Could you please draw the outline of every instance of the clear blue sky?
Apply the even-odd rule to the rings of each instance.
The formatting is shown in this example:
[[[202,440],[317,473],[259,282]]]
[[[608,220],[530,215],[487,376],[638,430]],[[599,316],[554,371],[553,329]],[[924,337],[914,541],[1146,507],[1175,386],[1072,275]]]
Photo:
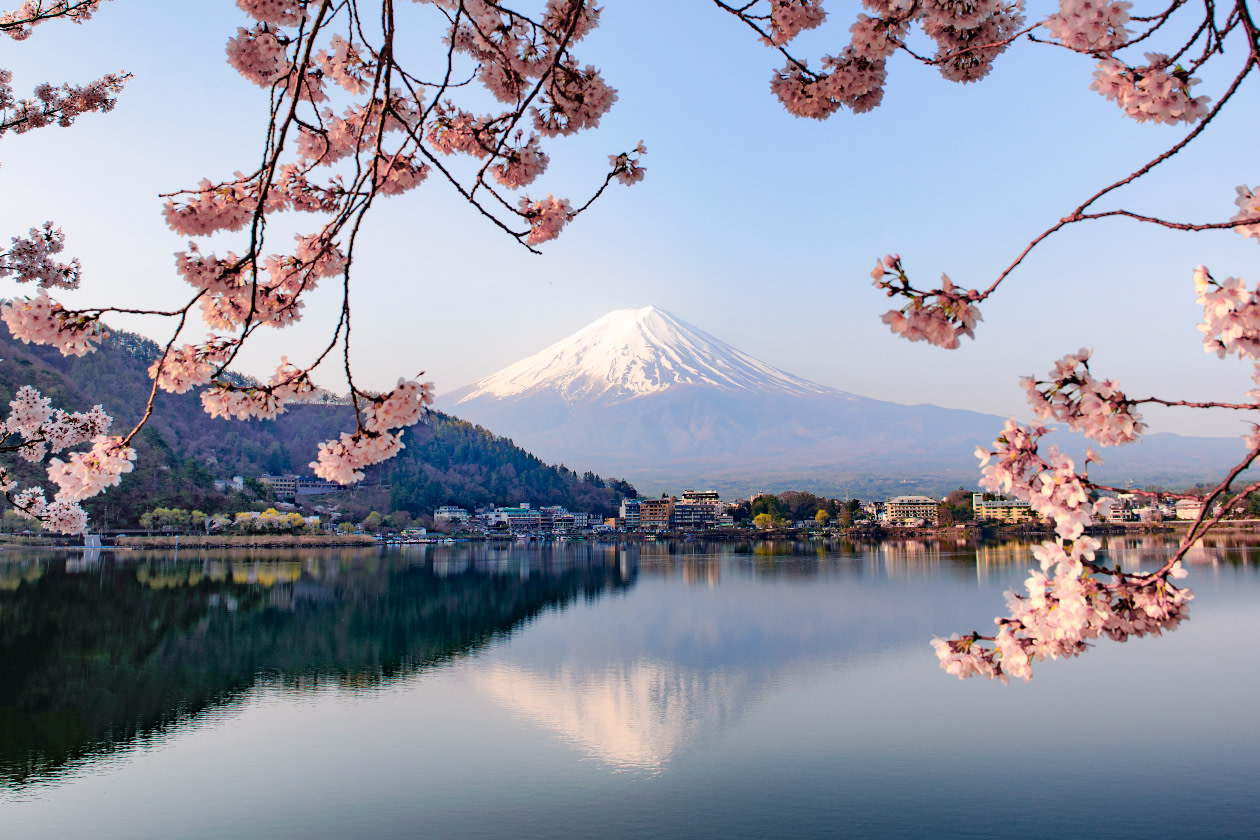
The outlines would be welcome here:
[[[1202,352],[1191,274],[1200,261],[1217,273],[1259,280],[1256,243],[1231,233],[1170,234],[1120,221],[1067,231],[1035,254],[1004,292],[985,304],[978,341],[949,352],[893,338],[878,319],[887,301],[868,284],[876,257],[896,250],[924,282],[946,270],[959,285],[983,286],[1037,233],[1107,181],[1126,173],[1184,133],[1182,129],[1134,124],[1088,88],[1092,64],[1064,52],[1021,45],[1000,60],[990,80],[955,86],[903,56],[893,57],[885,104],[869,115],[839,114],[825,123],[794,119],[767,91],[776,56],[705,0],[607,0],[602,26],[578,52],[620,90],[620,100],[597,132],[551,144],[552,167],[533,191],[581,198],[606,168],[606,155],[646,141],[648,177],[633,189],[617,187],[536,258],[485,224],[437,181],[379,205],[359,252],[355,298],[357,366],[365,385],[383,387],[423,369],[440,390],[451,390],[536,351],[613,309],[654,304],[773,365],[833,387],[888,400],[1026,415],[1017,376],[1047,371],[1054,359],[1083,345],[1096,347],[1095,369],[1135,394],[1239,400],[1250,385],[1247,367]],[[112,114],[86,116],[70,130],[46,129],[0,143],[0,234],[13,235],[49,218],[61,225],[85,269],[84,287],[69,303],[176,304],[188,288],[174,275],[172,253],[184,243],[164,226],[158,194],[254,167],[261,151],[265,96],[227,67],[222,47],[246,19],[230,0],[116,0],[85,25],[47,24],[27,42],[0,45],[20,96],[39,81],[81,81],[122,67],[136,74]],[[1221,221],[1233,214],[1234,186],[1259,183],[1254,140],[1260,133],[1260,95],[1253,84],[1192,150],[1110,205],[1197,221]],[[282,352],[301,360],[329,331],[337,295],[330,287],[308,304],[305,324],[265,336],[239,367],[265,375]],[[1155,430],[1228,435],[1242,433],[1238,419],[1151,413]],[[799,42],[806,55],[840,48],[855,10],[832,1],[832,22]],[[1217,98],[1224,80],[1211,76],[1195,92]],[[129,321],[119,324],[159,338],[162,325]]]

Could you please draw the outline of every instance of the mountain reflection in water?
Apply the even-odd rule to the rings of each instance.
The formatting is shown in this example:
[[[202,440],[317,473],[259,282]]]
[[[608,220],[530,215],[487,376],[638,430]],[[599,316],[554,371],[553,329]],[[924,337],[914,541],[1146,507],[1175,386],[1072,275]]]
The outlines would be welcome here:
[[[627,586],[621,569],[607,553],[544,554],[533,564],[503,564],[490,551],[426,563],[424,551],[385,554],[367,551],[181,553],[180,558],[137,552],[84,564],[80,558],[7,561],[0,568],[0,783],[19,784],[84,758],[97,756],[193,718],[207,708],[230,703],[264,678],[297,688],[331,681],[352,688],[372,688],[475,651],[541,612]]]
[[[513,638],[460,672],[473,692],[610,768],[655,774],[749,715],[764,698],[827,675],[862,669],[895,649],[926,652],[931,635],[982,628],[1001,607],[1000,588],[1020,585],[1032,561],[1027,543],[973,545],[961,540],[904,540],[875,543],[799,542],[491,545],[421,546],[398,550],[270,551],[97,554],[0,560],[0,792],[75,773],[104,772],[109,757],[128,747],[158,740],[189,722],[226,712],[260,685],[298,692],[329,684],[354,692],[389,686]],[[1130,568],[1160,562],[1173,547],[1165,536],[1110,537],[1100,559]],[[1260,547],[1221,537],[1204,540],[1186,559],[1192,568],[1260,565]],[[545,614],[566,611],[581,600],[599,602],[597,610],[573,610],[561,620],[538,621]],[[927,663],[925,679],[947,681]]]

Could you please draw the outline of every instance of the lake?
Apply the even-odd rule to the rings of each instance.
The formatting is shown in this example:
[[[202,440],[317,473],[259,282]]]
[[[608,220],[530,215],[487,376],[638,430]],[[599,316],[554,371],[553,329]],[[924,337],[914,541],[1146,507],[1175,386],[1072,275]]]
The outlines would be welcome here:
[[[951,542],[645,543],[464,544],[356,550],[93,554],[0,553],[0,838],[523,838],[1004,837],[1215,838],[1260,836],[1260,547],[1222,537],[1209,539],[1190,556],[1191,618],[1172,634],[1120,644],[1103,640],[1078,660],[1039,663],[1032,683],[961,682],[940,671],[928,641],[935,635],[990,629],[1008,588],[1020,587],[1033,561],[1025,544],[969,545]],[[1112,538],[1100,559],[1134,568],[1159,562],[1172,548],[1163,537]]]

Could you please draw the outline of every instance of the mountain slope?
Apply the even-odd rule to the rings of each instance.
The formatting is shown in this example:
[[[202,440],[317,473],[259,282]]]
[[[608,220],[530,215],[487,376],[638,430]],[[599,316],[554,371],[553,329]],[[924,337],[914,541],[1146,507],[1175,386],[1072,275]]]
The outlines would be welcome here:
[[[655,307],[614,311],[565,339],[505,369],[437,399],[443,408],[506,435],[545,458],[588,465],[624,476],[651,492],[703,485],[734,492],[807,486],[818,492],[933,492],[974,485],[978,476],[975,448],[992,442],[1006,418],[928,405],[905,405],[875,400],[813,383],[767,365]],[[1241,452],[1238,441],[1153,435],[1141,446],[1109,451],[1103,475],[1145,483],[1186,484],[1216,474]],[[1081,439],[1059,434],[1064,451],[1084,450]]]
[[[504,399],[544,391],[552,392],[567,405],[595,399],[614,402],[690,385],[702,386],[731,393],[770,393],[800,397],[841,393],[786,373],[761,362],[653,306],[614,311],[554,345],[447,396],[452,406],[476,399]]]

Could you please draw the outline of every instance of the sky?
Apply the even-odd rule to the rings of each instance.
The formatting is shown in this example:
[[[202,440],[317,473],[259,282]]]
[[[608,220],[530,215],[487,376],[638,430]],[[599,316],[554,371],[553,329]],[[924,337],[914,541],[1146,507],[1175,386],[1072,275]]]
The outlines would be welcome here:
[[[453,390],[536,352],[614,309],[654,304],[765,362],[819,383],[873,398],[1027,416],[1019,376],[1047,373],[1055,359],[1082,346],[1095,348],[1093,370],[1136,396],[1240,401],[1251,386],[1247,365],[1203,353],[1192,278],[1196,264],[1256,282],[1257,243],[1230,232],[1175,233],[1118,220],[1075,226],[1049,240],[984,304],[977,339],[952,352],[897,339],[878,319],[889,303],[869,282],[876,258],[897,251],[920,286],[946,272],[960,286],[985,287],[1036,235],[1102,186],[1128,173],[1185,134],[1185,129],[1135,124],[1090,89],[1091,61],[1039,45],[1017,44],[980,84],[955,85],[903,55],[893,56],[883,105],[869,114],[838,113],[825,123],[793,118],[767,89],[777,55],[706,0],[606,0],[601,25],[576,52],[619,90],[619,100],[597,130],[549,144],[553,164],[530,193],[583,199],[606,172],[607,156],[645,141],[647,178],[631,189],[617,185],[536,257],[487,224],[438,180],[375,207],[356,256],[354,361],[360,385],[384,389],[423,370],[440,392]],[[262,153],[266,96],[225,64],[224,44],[249,19],[229,0],[116,0],[85,25],[46,23],[28,41],[0,43],[0,66],[11,69],[19,96],[41,81],[83,81],[120,68],[134,73],[114,112],[0,141],[0,235],[15,235],[51,218],[85,268],[82,290],[61,297],[70,305],[177,305],[188,296],[171,256],[186,243],[164,226],[160,195],[253,168]],[[1256,184],[1255,137],[1260,135],[1260,93],[1252,83],[1188,150],[1104,205],[1192,221],[1224,221],[1234,214],[1235,186]],[[283,353],[300,362],[330,335],[338,300],[331,286],[308,303],[303,324],[267,334],[238,360],[243,372],[266,377]],[[1165,409],[1146,413],[1154,431],[1228,436],[1244,433],[1239,418]],[[856,7],[830,0],[830,22],[798,40],[799,53],[817,56],[844,46]],[[162,340],[170,327],[157,321],[113,319],[112,323]],[[1229,80],[1213,72],[1194,92],[1217,99]],[[432,60],[437,41],[416,36],[415,62]],[[1221,72],[1236,70],[1245,55],[1238,50],[1220,60]],[[29,292],[0,281],[0,297]],[[344,385],[331,373],[315,377],[330,388]],[[1044,17],[1052,8],[1033,4],[1029,17]]]

